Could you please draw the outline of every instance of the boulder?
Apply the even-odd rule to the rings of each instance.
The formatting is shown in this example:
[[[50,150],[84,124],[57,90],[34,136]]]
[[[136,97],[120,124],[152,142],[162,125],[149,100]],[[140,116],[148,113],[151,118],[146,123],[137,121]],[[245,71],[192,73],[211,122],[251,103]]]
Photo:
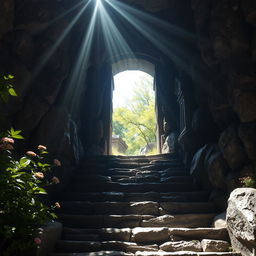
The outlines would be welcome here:
[[[244,146],[249,159],[256,160],[256,122],[251,122],[253,123],[242,123],[239,128],[239,136]]]
[[[229,250],[230,244],[226,241],[219,240],[203,239],[201,242],[202,248],[204,252],[228,252]]]
[[[236,128],[234,126],[230,126],[224,131],[223,131],[220,137],[218,144],[221,151],[230,168],[235,171],[240,169],[243,165],[245,162],[247,157],[242,144],[237,134]]]
[[[231,241],[232,246],[235,250],[239,252],[244,256],[251,256],[255,255],[256,241],[256,189],[250,188],[238,188],[231,193],[228,201],[227,216],[227,226]]]

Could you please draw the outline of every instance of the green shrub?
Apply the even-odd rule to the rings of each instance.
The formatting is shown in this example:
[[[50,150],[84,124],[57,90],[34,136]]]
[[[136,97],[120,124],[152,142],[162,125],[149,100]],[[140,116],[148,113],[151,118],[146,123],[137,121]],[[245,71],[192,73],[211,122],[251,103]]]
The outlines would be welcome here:
[[[46,187],[59,182],[58,177],[52,177],[49,173],[52,167],[62,165],[59,161],[55,159],[52,165],[45,162],[44,155],[48,153],[45,146],[39,145],[36,153],[32,151],[27,151],[25,155],[21,157],[15,156],[14,149],[15,140],[22,139],[21,131],[15,131],[12,127],[10,130],[1,134],[0,139],[0,251],[2,256],[16,256],[40,245],[39,228],[47,222],[51,221],[56,217],[53,211],[55,207],[59,207],[58,203],[53,206],[49,207],[43,204],[39,198],[41,194],[46,194]],[[0,97],[4,102],[8,101],[8,95],[17,96],[10,82],[13,77],[9,75],[4,77],[0,82]]]

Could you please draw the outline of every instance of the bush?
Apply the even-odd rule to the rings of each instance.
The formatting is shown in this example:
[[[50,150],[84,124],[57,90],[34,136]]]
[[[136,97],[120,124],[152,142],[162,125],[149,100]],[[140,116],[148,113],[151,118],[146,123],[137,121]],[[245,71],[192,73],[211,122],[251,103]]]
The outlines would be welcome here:
[[[39,145],[36,153],[32,151],[27,151],[25,155],[21,157],[15,156],[14,149],[15,140],[22,139],[21,131],[15,131],[12,127],[10,130],[1,134],[0,139],[0,228],[0,251],[2,256],[13,256],[19,255],[33,248],[40,245],[41,240],[38,236],[39,232],[39,228],[47,222],[52,221],[56,217],[53,212],[54,208],[59,207],[58,203],[53,206],[49,207],[45,205],[40,201],[39,196],[46,193],[45,188],[50,185],[58,183],[59,179],[48,174],[51,170],[53,166],[60,166],[61,164],[56,158],[52,165],[45,162],[44,155],[48,153],[45,146]],[[9,75],[4,77],[0,83],[0,98],[6,103],[9,95],[16,96],[15,91],[9,81],[14,77]]]

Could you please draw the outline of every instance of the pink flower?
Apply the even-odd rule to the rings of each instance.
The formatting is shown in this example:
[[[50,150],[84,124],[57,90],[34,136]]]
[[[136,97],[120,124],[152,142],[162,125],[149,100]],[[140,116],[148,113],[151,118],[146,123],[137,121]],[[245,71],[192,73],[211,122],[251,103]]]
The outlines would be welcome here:
[[[42,145],[39,145],[38,148],[38,150],[43,151],[47,150],[47,147]]]
[[[15,141],[11,138],[5,137],[1,139],[1,142],[4,143],[8,143],[13,144],[14,142]]]
[[[41,240],[39,237],[35,237],[37,238],[34,238],[34,241],[36,245],[40,245],[42,241]]]
[[[31,151],[27,151],[26,154],[27,155],[31,157],[33,157],[37,156],[35,152]]]
[[[55,176],[52,178],[52,182],[55,184],[59,184],[60,182],[59,178]]]
[[[55,166],[60,167],[61,166],[61,162],[57,159],[54,159],[53,162]]]
[[[34,176],[39,179],[43,179],[44,178],[44,174],[41,172],[38,172],[34,173]]]
[[[59,203],[60,202],[55,202],[54,207],[58,209],[62,208],[61,207]]]

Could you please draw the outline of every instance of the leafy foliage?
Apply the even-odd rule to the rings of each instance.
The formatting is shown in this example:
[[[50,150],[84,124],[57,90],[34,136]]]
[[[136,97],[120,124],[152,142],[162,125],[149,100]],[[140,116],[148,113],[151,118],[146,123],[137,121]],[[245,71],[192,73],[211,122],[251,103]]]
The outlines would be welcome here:
[[[53,211],[54,207],[49,207],[45,205],[39,200],[39,196],[46,193],[45,187],[55,183],[57,177],[53,177],[51,181],[49,175],[46,179],[46,173],[49,173],[53,166],[45,162],[43,155],[48,153],[45,146],[38,145],[38,153],[27,151],[26,155],[21,157],[15,156],[14,149],[15,139],[23,139],[20,130],[11,129],[1,134],[0,141],[0,247],[1,255],[8,256],[18,255],[28,249],[35,247],[35,240],[39,245],[40,238],[35,238],[38,234],[38,228],[47,222],[52,220],[56,217]],[[0,99],[5,102],[8,100],[9,95],[16,96],[15,91],[9,81],[14,77],[10,75],[1,79],[9,83],[4,84],[1,80],[0,91]]]
[[[134,91],[134,94],[132,98],[126,105],[122,107],[118,107],[114,109],[113,118],[113,133],[120,136],[127,143],[128,147],[127,155],[138,154],[140,149],[141,148],[151,143],[155,143],[156,139],[155,131],[156,129],[155,110],[155,106],[153,90],[149,90],[151,86],[148,81],[143,80]]]
[[[14,77],[13,75],[8,75],[0,77],[0,97],[2,101],[6,103],[8,100],[9,96],[17,96],[16,92],[13,87],[13,85],[11,83]]]

